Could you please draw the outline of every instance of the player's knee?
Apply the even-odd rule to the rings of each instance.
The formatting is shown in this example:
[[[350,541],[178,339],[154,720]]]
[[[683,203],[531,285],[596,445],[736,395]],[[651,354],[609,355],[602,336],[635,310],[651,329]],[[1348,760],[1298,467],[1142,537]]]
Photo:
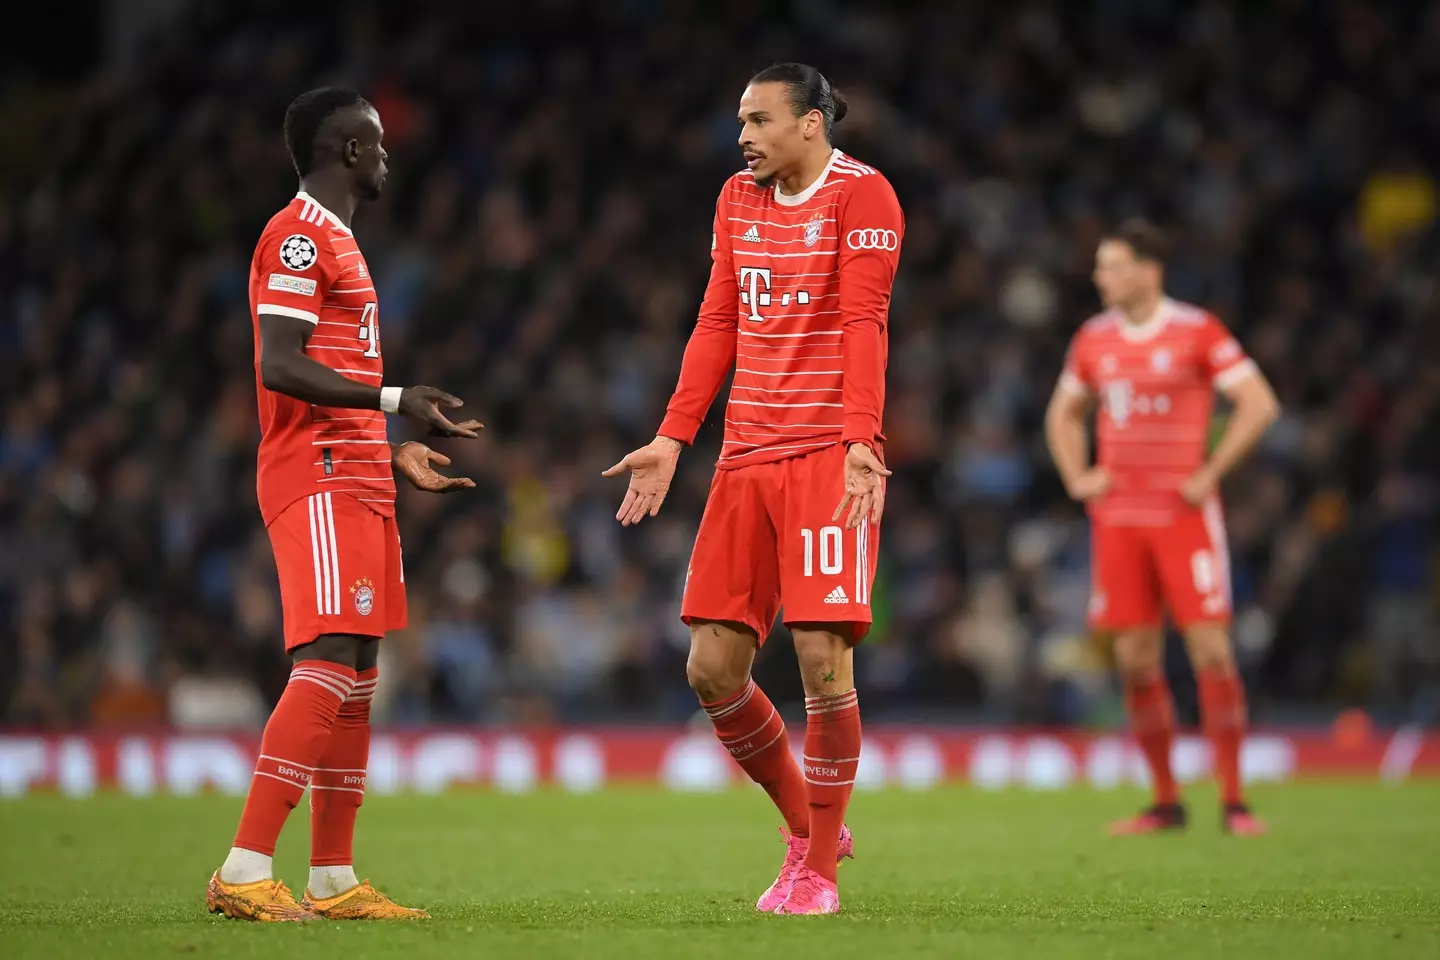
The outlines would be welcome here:
[[[699,699],[706,704],[722,700],[740,691],[749,676],[748,669],[739,669],[721,657],[707,656],[692,650],[686,665],[687,680]]]
[[[1149,679],[1162,669],[1163,663],[1161,636],[1159,630],[1148,628],[1121,631],[1115,638],[1115,657],[1117,669],[1123,682],[1136,682]]]
[[[355,666],[357,673],[378,668],[378,656],[380,644],[379,638],[365,638],[359,646],[357,650]]]
[[[802,678],[808,690],[826,691],[838,681],[846,680],[852,672],[851,643],[847,634],[828,627],[793,625],[792,632],[796,654]]]
[[[1193,667],[1196,671],[1230,671],[1234,669],[1234,656],[1228,633],[1224,625],[1208,623],[1190,627],[1186,632],[1186,648]]]
[[[344,665],[356,669],[362,647],[366,645],[368,638],[342,634],[325,634],[311,642],[297,647],[291,651],[292,661],[296,663],[307,660],[320,660]]]
[[[701,701],[708,703],[724,699],[740,691],[748,680],[756,647],[756,640],[743,626],[718,623],[697,623],[692,626],[692,641],[686,669],[688,682]]]

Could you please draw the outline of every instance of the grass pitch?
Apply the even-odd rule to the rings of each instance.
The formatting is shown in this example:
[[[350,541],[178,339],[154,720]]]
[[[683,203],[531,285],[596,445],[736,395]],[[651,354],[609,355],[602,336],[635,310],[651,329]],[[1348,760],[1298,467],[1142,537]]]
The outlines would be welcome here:
[[[752,903],[772,878],[784,853],[768,802],[756,789],[701,796],[617,789],[593,795],[457,793],[438,797],[372,797],[361,812],[357,869],[400,900],[430,908],[436,919],[421,925],[254,925],[212,918],[203,911],[204,884],[227,850],[240,803],[229,797],[67,800],[52,796],[0,802],[0,955],[7,958],[334,957],[378,958],[503,957],[667,958],[806,957],[1161,958],[1440,958],[1440,785],[1308,784],[1264,789],[1255,798],[1275,833],[1255,841],[1226,838],[1217,830],[1214,793],[1191,790],[1192,827],[1186,835],[1112,840],[1102,836],[1106,821],[1140,806],[1143,796],[1122,792],[988,793],[968,791],[858,793],[851,808],[858,858],[840,868],[844,914],[826,919],[756,916]],[[305,884],[308,825],[303,803],[282,840],[276,867],[298,893]]]

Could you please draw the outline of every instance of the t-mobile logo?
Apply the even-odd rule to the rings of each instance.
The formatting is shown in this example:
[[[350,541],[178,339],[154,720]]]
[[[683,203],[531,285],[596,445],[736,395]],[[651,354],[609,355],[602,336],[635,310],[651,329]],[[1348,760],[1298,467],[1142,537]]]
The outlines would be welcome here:
[[[769,306],[771,302],[771,286],[772,272],[770,268],[744,267],[740,268],[740,301],[750,306],[749,321],[759,322],[764,319],[758,312],[758,306]]]

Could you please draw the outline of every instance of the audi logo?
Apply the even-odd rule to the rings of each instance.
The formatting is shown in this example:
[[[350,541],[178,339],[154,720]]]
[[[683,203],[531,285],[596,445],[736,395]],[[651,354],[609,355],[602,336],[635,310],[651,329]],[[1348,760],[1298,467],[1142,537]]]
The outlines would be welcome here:
[[[847,234],[847,243],[850,248],[856,250],[863,250],[867,249],[893,251],[898,250],[899,238],[896,231],[887,229],[854,229]]]

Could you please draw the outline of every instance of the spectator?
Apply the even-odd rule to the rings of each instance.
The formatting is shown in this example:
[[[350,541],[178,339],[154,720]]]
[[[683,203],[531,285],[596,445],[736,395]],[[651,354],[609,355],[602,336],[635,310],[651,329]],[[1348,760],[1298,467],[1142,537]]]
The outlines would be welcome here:
[[[1440,11],[1415,6],[1110,3],[1082,8],[1041,0],[1000,8],[942,3],[881,9],[842,1],[701,15],[688,4],[550,5],[432,15],[422,9],[359,5],[340,29],[264,3],[199,6],[60,87],[8,82],[6,162],[0,193],[0,517],[0,721],[45,724],[153,719],[166,701],[175,721],[222,687],[237,718],[284,682],[274,575],[255,506],[252,343],[243,290],[254,238],[295,187],[279,129],[285,105],[300,90],[339,78],[367,91],[384,116],[395,169],[385,199],[359,215],[356,232],[375,271],[392,381],[452,384],[488,427],[485,441],[446,449],[480,488],[445,500],[402,495],[401,513],[413,625],[387,642],[377,714],[402,721],[675,715],[687,702],[676,600],[719,432],[707,425],[657,520],[623,533],[609,519],[623,491],[596,474],[658,424],[703,285],[713,196],[739,161],[731,116],[751,70],[802,50],[852,96],[837,143],[887,172],[907,210],[908,232],[892,317],[888,428],[895,474],[885,524],[878,625],[859,663],[875,714],[981,708],[998,717],[1077,719],[1107,695],[1082,644],[1086,529],[1056,483],[1036,429],[1068,335],[1095,307],[1089,263],[1104,224],[1140,212],[1175,226],[1174,292],[1213,307],[1239,334],[1279,391],[1286,416],[1229,486],[1243,654],[1257,708],[1371,697],[1398,716],[1436,687],[1436,486],[1440,471],[1440,339],[1433,113],[1415,98],[1440,65]],[[1348,682],[1357,661],[1371,664],[1368,682]]]

